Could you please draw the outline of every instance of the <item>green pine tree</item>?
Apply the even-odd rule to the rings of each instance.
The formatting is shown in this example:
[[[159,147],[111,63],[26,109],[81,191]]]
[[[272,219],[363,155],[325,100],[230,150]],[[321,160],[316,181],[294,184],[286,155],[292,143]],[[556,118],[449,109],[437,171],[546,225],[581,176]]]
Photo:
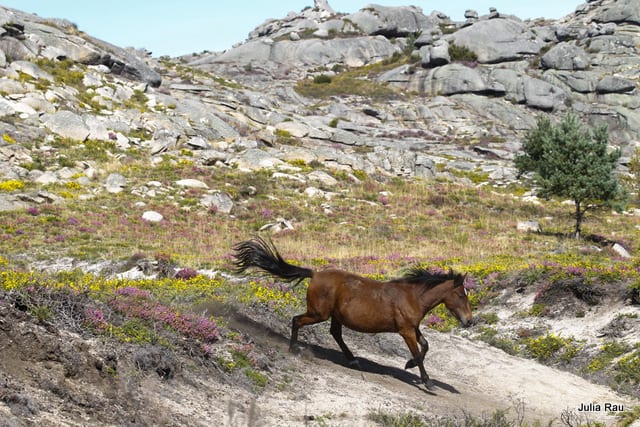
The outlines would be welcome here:
[[[625,200],[626,195],[621,186],[615,171],[621,153],[620,149],[608,150],[608,130],[606,125],[584,130],[582,124],[576,115],[570,113],[555,127],[546,116],[538,120],[537,127],[528,132],[523,145],[524,154],[516,156],[515,163],[520,175],[533,171],[533,178],[541,197],[548,198],[555,196],[571,199],[575,205],[575,238],[581,238],[583,218],[588,210],[605,207],[612,207]]]

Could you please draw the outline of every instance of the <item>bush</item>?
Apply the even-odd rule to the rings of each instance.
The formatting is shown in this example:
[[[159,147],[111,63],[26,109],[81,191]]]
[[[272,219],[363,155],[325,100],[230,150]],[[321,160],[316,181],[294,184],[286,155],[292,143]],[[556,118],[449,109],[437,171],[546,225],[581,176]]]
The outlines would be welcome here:
[[[531,356],[536,359],[542,361],[547,361],[561,352],[560,358],[568,363],[577,353],[579,348],[573,344],[574,339],[570,338],[564,338],[555,334],[551,333],[546,335],[535,338],[529,338],[524,341],[524,345]]]
[[[319,74],[321,75],[316,75],[313,80],[315,84],[330,84],[332,81],[332,77],[328,75],[324,74]]]
[[[449,44],[449,55],[452,61],[467,61],[474,62],[478,59],[476,53],[464,46],[460,46],[453,44]]]
[[[640,344],[636,344],[636,350],[632,353],[623,357],[616,363],[614,380],[620,384],[627,383],[636,384],[634,385],[640,384]]]
[[[625,343],[621,343],[616,341],[612,341],[604,344],[601,348],[601,352],[591,362],[587,367],[588,371],[593,372],[601,370],[605,368],[611,361],[627,352],[629,348]]]

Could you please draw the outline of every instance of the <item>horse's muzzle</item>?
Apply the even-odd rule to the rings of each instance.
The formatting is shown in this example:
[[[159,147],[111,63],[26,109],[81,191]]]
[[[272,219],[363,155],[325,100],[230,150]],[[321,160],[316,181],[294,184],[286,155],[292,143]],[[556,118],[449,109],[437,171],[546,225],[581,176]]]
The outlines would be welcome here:
[[[475,325],[476,321],[477,320],[473,317],[468,317],[470,318],[463,318],[459,319],[463,327],[467,328],[472,326]]]

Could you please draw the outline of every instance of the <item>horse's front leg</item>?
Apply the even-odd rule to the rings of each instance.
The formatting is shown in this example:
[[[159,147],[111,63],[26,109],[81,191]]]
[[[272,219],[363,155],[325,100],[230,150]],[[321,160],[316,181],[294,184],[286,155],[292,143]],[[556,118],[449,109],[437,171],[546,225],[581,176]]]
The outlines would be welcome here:
[[[432,390],[434,387],[433,383],[430,379],[424,367],[423,360],[421,357],[421,353],[418,347],[417,336],[416,330],[412,329],[398,332],[404,339],[412,355],[415,362],[420,370],[421,378],[427,389]]]
[[[342,336],[342,324],[338,321],[332,315],[331,319],[331,323],[330,332],[341,349],[343,353],[347,359],[350,366],[359,369],[360,367],[358,362],[350,350],[344,342]]]
[[[420,360],[424,361],[425,356],[428,351],[429,347],[428,341],[424,337],[420,331],[418,326],[416,329],[417,340],[421,347]],[[412,358],[412,359],[408,360],[405,366],[405,369],[409,369],[413,368],[417,366],[416,360]]]

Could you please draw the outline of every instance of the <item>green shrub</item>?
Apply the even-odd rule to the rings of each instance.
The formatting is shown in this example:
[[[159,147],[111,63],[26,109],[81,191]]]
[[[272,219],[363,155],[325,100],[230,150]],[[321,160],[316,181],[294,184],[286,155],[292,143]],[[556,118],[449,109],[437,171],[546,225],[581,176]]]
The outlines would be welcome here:
[[[379,410],[369,414],[368,419],[374,422],[378,425],[389,427],[426,427],[428,424],[419,416],[411,413],[395,414],[390,414]]]
[[[557,357],[567,362],[571,360],[576,355],[579,350],[578,346],[574,345],[574,338],[565,338],[549,332],[549,334],[535,338],[528,338],[524,340],[525,347],[529,354],[534,358],[541,361],[548,361],[549,359]]]
[[[499,336],[497,330],[493,328],[489,327],[481,327],[480,330],[481,334],[477,338],[486,343],[503,351],[508,354],[515,355],[519,352],[517,347],[512,339]]]
[[[636,344],[634,352],[618,360],[614,369],[615,372],[614,379],[618,384],[627,383],[638,385],[640,382],[640,344]]]
[[[587,371],[593,372],[601,370],[605,368],[612,360],[616,358],[627,352],[629,348],[626,344],[615,341],[610,342],[606,343],[601,347],[601,352],[590,363],[587,367]]]
[[[478,60],[477,55],[471,50],[464,46],[460,46],[450,43],[448,49],[450,57],[452,61],[467,61],[474,62]]]
[[[317,84],[330,84],[332,81],[333,80],[331,76],[324,74],[319,74],[321,75],[316,75],[313,80],[314,83]]]

